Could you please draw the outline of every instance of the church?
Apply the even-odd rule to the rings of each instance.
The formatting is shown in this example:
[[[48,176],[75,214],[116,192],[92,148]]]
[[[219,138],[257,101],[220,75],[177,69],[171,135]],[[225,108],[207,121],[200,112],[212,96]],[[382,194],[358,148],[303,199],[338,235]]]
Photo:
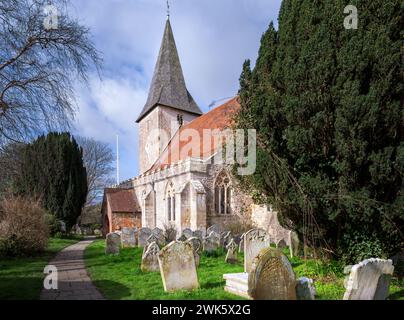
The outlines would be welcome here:
[[[217,134],[232,127],[233,119],[240,107],[237,96],[204,114],[187,89],[169,17],[166,22],[162,42],[150,88],[147,101],[136,122],[139,127],[139,161],[140,175],[114,188],[105,190],[102,209],[103,221],[103,235],[128,227],[141,227],[166,229],[174,227],[179,235],[185,229],[206,231],[208,227],[216,224],[226,229],[252,225],[265,229],[277,240],[284,239],[288,244],[290,232],[282,228],[278,222],[277,215],[271,208],[255,205],[250,197],[239,190],[236,179],[232,174],[232,165],[212,161],[221,150],[221,140],[217,138]]]

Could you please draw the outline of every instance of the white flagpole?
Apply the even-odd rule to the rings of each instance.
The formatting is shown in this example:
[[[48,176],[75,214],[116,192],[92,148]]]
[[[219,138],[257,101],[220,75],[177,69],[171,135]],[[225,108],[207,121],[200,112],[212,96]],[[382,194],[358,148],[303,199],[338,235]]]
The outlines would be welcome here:
[[[120,182],[120,174],[119,153],[119,135],[116,136],[117,140],[117,148],[116,152],[117,160],[116,158],[117,164],[116,163],[117,174],[117,186],[119,186]]]

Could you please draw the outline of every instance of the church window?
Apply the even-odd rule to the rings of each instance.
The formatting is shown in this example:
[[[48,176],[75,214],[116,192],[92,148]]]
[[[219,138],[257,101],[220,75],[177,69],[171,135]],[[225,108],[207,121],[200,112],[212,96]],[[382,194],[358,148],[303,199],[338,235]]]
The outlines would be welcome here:
[[[170,183],[168,187],[166,196],[167,210],[167,215],[168,221],[173,222],[176,220],[175,211],[176,206],[175,199],[175,192],[174,188],[173,183]]]
[[[231,206],[231,199],[232,195],[231,182],[229,177],[225,171],[222,171],[216,178],[214,191],[215,193],[214,197],[215,205],[215,210],[217,214],[225,215],[232,213]]]

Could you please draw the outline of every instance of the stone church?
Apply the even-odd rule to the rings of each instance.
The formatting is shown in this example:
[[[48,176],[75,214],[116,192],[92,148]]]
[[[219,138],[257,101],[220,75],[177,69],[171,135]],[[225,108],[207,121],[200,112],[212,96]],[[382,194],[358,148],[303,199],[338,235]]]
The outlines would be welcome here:
[[[103,222],[104,234],[118,230],[124,227],[143,227],[164,229],[170,226],[176,228],[178,233],[187,228],[194,230],[205,230],[214,223],[224,227],[239,224],[249,225],[253,224],[266,230],[276,239],[284,239],[287,243],[289,232],[279,225],[276,212],[269,208],[255,205],[250,198],[238,189],[236,180],[231,174],[231,166],[213,162],[214,157],[220,150],[220,140],[216,135],[232,125],[233,118],[240,106],[236,97],[204,114],[187,89],[169,18],[166,23],[162,42],[147,101],[136,122],[139,126],[139,159],[140,175],[121,184],[114,192],[114,197],[110,196],[111,188],[105,191],[103,207]],[[133,199],[132,221],[121,217],[127,217],[128,201],[119,202],[123,197],[118,196],[120,192],[125,193],[131,192]]]

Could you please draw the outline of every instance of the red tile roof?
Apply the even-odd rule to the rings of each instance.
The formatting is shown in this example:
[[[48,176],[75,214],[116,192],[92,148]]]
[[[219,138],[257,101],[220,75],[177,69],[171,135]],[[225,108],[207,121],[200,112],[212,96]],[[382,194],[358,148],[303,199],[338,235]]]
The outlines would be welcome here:
[[[135,197],[134,190],[130,189],[110,188],[106,188],[104,191],[104,195],[110,206],[112,212],[125,213],[132,213],[141,212],[141,209]]]
[[[214,131],[204,136],[204,130],[207,129],[216,130],[214,129],[223,130],[232,126],[233,117],[240,108],[238,97],[236,97],[217,107],[209,112],[197,118],[188,124],[180,128],[168,145],[159,158],[149,171],[153,171],[178,162],[190,157],[195,158],[206,159],[215,154],[218,147],[218,139],[215,139]],[[196,134],[197,132],[200,139],[192,139],[188,137],[189,129],[193,129]]]

